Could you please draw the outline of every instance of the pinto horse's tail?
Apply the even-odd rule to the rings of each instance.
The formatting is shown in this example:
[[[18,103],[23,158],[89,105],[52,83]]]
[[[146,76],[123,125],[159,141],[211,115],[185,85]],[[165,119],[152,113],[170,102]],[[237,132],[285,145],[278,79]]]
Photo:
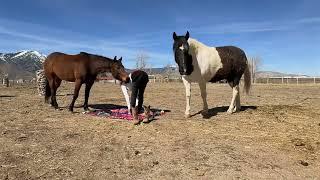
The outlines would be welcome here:
[[[248,93],[249,95],[249,93],[251,86],[251,77],[250,66],[248,62],[247,65],[247,66],[244,72],[244,89],[247,95]]]
[[[45,103],[49,103],[49,99],[51,95],[51,89],[49,85],[49,82],[47,78],[45,78]]]

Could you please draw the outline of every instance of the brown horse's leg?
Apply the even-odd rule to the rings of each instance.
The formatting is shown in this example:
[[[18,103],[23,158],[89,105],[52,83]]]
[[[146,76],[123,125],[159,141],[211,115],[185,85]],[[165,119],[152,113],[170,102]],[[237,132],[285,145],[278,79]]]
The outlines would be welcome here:
[[[55,83],[54,79],[50,79],[49,82],[51,93],[51,106],[52,106],[56,109],[58,109],[58,106],[56,102],[56,94]]]
[[[61,84],[61,79],[60,79],[56,77],[54,81],[54,96],[53,94],[54,98],[54,102],[53,102],[55,106],[56,108],[57,106],[56,110],[58,108],[58,104],[56,98],[56,94],[57,90]]]
[[[75,104],[76,98],[77,100],[79,93],[80,88],[81,90],[82,80],[78,79],[77,79],[75,82],[75,86],[73,98],[71,103],[69,107],[69,111],[73,112],[74,102]]]
[[[91,88],[94,82],[95,81],[90,81],[86,83],[85,94],[84,109],[86,111],[88,111],[89,110],[88,105],[88,100]]]

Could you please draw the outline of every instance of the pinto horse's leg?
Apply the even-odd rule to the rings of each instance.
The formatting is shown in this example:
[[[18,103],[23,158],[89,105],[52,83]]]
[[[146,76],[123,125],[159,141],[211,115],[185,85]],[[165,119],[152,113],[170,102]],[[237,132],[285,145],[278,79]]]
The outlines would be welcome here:
[[[236,99],[236,105],[234,111],[240,111],[241,110],[240,97],[239,85],[237,85],[238,91],[238,93]]]
[[[186,106],[185,117],[188,118],[190,117],[190,107],[191,91],[191,83],[186,80],[183,78],[182,79],[185,87],[186,93]]]
[[[205,115],[208,113],[208,108],[207,99],[206,86],[206,82],[199,82],[200,92],[201,90],[201,95],[203,102],[203,109],[202,114]]]
[[[75,86],[73,98],[71,103],[69,107],[69,111],[73,112],[74,102],[75,104],[76,98],[77,100],[79,93],[80,88],[81,90],[82,81],[81,79],[77,79],[75,82]]]
[[[227,112],[230,114],[235,112],[239,110],[239,108],[238,110],[236,106],[235,108],[235,105],[237,98],[239,95],[239,85],[234,86],[234,85],[233,81],[231,85],[230,83],[228,84],[232,87],[233,91],[233,95],[229,108]]]
[[[88,105],[88,100],[91,88],[94,83],[94,81],[90,81],[86,83],[85,92],[85,97],[84,106],[84,110],[87,111],[89,110]]]

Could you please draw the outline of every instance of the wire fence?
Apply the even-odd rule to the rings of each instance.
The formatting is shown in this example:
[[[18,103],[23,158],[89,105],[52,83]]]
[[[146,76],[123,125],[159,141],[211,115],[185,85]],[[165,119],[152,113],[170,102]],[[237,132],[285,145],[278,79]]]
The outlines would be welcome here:
[[[320,77],[268,77],[266,78],[259,78],[255,79],[254,83],[267,84],[320,84]]]
[[[253,83],[258,84],[310,84],[320,84],[320,77],[267,77],[265,78],[256,78]],[[181,76],[175,76],[155,75],[149,75],[149,82],[154,83],[161,83],[178,82],[182,82]],[[21,84],[22,85],[24,84],[35,83],[39,84],[37,79],[35,78],[31,80],[25,80],[21,79],[15,80],[10,80],[7,78],[2,78],[4,79],[0,79],[0,84],[4,86],[12,86]],[[98,78],[97,80],[98,82],[107,83],[115,83],[117,84],[120,83],[112,78],[105,79],[103,78]],[[223,80],[218,82],[216,83],[227,83],[227,82]],[[243,77],[240,82],[243,83]]]

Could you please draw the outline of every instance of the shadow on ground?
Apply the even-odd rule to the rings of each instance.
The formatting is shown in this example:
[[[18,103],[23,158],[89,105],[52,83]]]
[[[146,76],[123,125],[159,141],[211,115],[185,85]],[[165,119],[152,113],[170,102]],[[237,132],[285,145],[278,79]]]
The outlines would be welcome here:
[[[218,114],[218,113],[222,113],[223,112],[227,113],[227,111],[229,107],[230,106],[222,106],[220,107],[216,107],[209,109],[207,114],[202,114],[203,118],[205,119],[209,119],[214,116]],[[241,110],[239,111],[253,110],[257,109],[257,106],[241,106]],[[201,114],[202,111],[200,111],[196,113],[190,116],[192,117],[196,115]]]
[[[0,98],[8,98],[15,97],[17,96],[9,95],[0,95]]]

